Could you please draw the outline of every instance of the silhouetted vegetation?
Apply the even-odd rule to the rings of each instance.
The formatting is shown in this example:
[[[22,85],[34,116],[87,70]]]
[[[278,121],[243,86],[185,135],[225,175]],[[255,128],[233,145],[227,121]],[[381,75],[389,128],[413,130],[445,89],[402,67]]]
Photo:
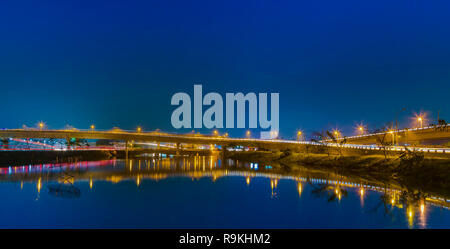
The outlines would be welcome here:
[[[332,132],[328,131],[326,131],[327,136],[331,139],[333,143],[337,145],[337,149],[340,156],[342,156],[342,147],[347,143],[347,139],[345,137],[342,139],[338,139]]]
[[[393,145],[392,141],[387,141],[386,138],[388,134],[386,133],[383,134],[378,136],[377,135],[376,139],[378,146],[382,149],[385,159],[386,160],[387,160],[388,152],[388,148]]]
[[[421,165],[424,160],[424,154],[423,152],[415,151],[411,150],[405,146],[405,151],[400,154],[399,159],[401,160],[401,164],[403,165],[407,165],[409,167],[413,166],[417,166]]]
[[[330,142],[336,144],[336,148],[339,155],[341,156],[343,155],[342,150],[343,146],[347,143],[347,139],[345,137],[341,139],[337,138],[333,133],[327,130],[326,131],[320,132],[314,132],[313,134],[314,138],[311,139],[311,141],[316,143],[320,146],[322,151],[325,151],[329,157],[331,153],[331,149]]]
[[[339,200],[343,197],[347,197],[349,192],[345,189],[340,188],[339,186],[335,186],[325,183],[323,184],[318,184],[312,185],[312,187],[311,194],[316,197],[326,197],[328,202],[332,202],[338,200]]]
[[[313,134],[314,138],[311,138],[311,141],[314,142],[319,145],[319,153],[322,152],[326,152],[330,157],[330,151],[327,140],[326,132],[313,132]]]

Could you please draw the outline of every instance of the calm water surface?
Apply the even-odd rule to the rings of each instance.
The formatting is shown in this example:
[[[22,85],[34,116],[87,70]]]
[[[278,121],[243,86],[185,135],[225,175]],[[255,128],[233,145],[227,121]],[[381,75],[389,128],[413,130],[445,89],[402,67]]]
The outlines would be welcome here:
[[[347,178],[328,172],[311,172],[307,170],[287,173],[279,173],[269,165],[242,163],[229,160],[225,162],[213,157],[183,157],[179,158],[153,158],[124,161],[117,160],[61,164],[32,165],[0,168],[0,228],[7,228],[450,228],[449,202],[443,198],[422,193],[412,193],[390,186],[381,186],[360,180]]]

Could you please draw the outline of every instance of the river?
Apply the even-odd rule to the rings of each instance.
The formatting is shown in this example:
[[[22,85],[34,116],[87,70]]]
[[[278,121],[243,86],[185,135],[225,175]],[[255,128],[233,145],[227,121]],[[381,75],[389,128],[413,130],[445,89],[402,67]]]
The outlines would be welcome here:
[[[396,186],[342,176],[331,172],[303,170],[292,172],[286,172],[270,165],[242,162],[230,160],[223,161],[216,157],[198,156],[179,157],[150,157],[139,160],[109,160],[59,164],[25,165],[0,168],[0,228],[450,228],[450,202],[443,197],[409,191]]]

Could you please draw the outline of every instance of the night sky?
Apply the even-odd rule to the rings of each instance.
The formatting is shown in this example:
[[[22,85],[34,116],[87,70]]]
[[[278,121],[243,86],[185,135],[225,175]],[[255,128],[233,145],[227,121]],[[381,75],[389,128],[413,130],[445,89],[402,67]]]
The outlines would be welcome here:
[[[338,127],[350,135],[355,124],[362,121],[374,129],[392,120],[403,107],[400,120],[402,125],[406,125],[415,112],[429,112],[429,119],[436,119],[438,109],[442,118],[450,120],[450,1],[444,1],[251,1],[95,1],[27,1],[15,0],[0,2],[0,78],[2,94],[0,128],[18,128],[23,125],[32,126],[41,120],[46,122],[49,128],[62,128],[67,124],[80,128],[87,128],[93,123],[100,129],[109,129],[115,126],[125,129],[133,129],[139,124],[146,130],[160,129],[166,131],[187,132],[191,130],[176,130],[171,126],[170,117],[175,107],[170,105],[170,97],[177,92],[189,92],[193,99],[193,84],[203,84],[203,92],[220,92],[224,97],[226,92],[280,92],[280,135],[292,138],[299,127],[307,132]],[[243,129],[228,130],[232,136],[243,136]]]

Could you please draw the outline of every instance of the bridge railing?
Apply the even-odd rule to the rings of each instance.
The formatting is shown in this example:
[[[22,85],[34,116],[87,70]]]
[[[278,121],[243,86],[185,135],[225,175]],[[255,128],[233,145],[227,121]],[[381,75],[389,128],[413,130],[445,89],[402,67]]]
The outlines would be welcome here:
[[[450,128],[450,125],[448,124],[444,124],[446,125],[432,125],[423,127],[411,128],[407,128],[395,130],[396,129],[392,130],[393,133],[401,133],[409,131],[416,131],[433,129]],[[369,137],[374,136],[387,134],[391,131],[386,131],[382,132],[356,135],[344,137],[347,139],[353,139],[358,138]],[[338,138],[338,140],[345,139],[343,138]]]

